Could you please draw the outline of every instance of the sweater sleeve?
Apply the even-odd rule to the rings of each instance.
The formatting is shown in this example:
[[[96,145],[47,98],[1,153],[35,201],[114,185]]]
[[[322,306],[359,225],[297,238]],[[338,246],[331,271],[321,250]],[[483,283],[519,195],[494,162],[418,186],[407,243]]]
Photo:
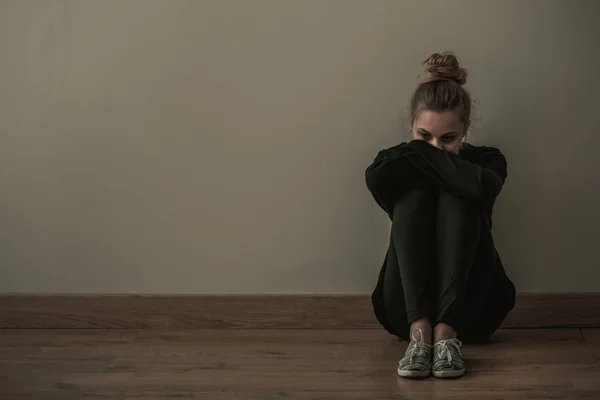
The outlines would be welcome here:
[[[475,158],[473,162],[481,167],[482,171],[482,194],[486,203],[494,203],[501,191],[507,178],[507,172],[508,168],[506,158],[499,149],[492,147],[482,147],[474,147]]]
[[[409,188],[424,184],[437,186],[469,201],[493,202],[501,190],[506,174],[506,161],[498,149],[486,148],[477,151],[477,163],[464,159],[459,156],[440,150],[421,140],[414,140],[380,152],[366,171],[366,184],[378,204],[389,214],[396,198]]]
[[[373,162],[368,167],[365,173],[366,185],[378,205],[386,212],[391,215],[395,201],[403,192],[418,184],[422,180],[418,174],[418,170],[407,155],[411,151],[406,142],[399,145],[379,151]]]

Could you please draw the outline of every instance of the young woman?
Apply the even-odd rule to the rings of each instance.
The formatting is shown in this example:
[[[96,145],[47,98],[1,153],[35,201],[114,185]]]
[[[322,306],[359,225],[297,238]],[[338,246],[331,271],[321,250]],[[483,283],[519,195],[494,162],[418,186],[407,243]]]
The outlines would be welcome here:
[[[379,152],[374,161],[366,170],[366,184],[378,205],[387,213],[392,222],[390,243],[372,298],[376,318],[388,332],[410,342],[405,355],[399,363],[398,374],[403,377],[426,377],[431,374],[439,378],[459,377],[465,373],[465,364],[460,351],[461,340],[484,341],[500,326],[515,303],[515,286],[506,275],[492,237],[492,209],[507,177],[507,164],[504,156],[497,148],[471,145],[464,141],[471,121],[471,99],[464,87],[467,75],[454,55],[434,53],[424,62],[428,76],[418,86],[411,99],[410,127],[413,140]]]

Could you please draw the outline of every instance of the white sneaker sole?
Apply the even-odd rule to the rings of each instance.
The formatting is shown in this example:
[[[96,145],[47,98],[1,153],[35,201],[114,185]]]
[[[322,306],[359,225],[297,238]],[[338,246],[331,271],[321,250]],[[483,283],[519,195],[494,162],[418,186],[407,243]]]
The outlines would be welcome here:
[[[425,378],[429,377],[431,373],[430,371],[414,371],[397,369],[399,370],[397,371],[399,376],[405,378],[415,378],[413,379]]]
[[[454,378],[462,376],[465,374],[465,369],[461,369],[463,370],[443,371],[433,371],[432,373],[434,377],[443,379],[448,378]]]

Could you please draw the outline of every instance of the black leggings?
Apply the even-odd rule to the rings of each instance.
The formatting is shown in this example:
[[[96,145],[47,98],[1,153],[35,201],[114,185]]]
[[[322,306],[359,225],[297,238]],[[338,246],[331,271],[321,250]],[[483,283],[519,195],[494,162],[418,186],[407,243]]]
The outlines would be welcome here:
[[[385,318],[389,330],[408,340],[410,323],[427,317],[433,326],[441,321],[453,327],[461,338],[476,340],[488,337],[502,322],[511,305],[505,301],[500,311],[494,309],[493,303],[504,300],[494,297],[494,282],[503,274],[498,274],[495,249],[486,217],[481,211],[449,193],[436,188],[426,189],[412,189],[397,200],[393,211],[391,240],[381,284]],[[511,292],[503,296],[510,303]],[[514,291],[514,287],[504,286],[508,290]]]

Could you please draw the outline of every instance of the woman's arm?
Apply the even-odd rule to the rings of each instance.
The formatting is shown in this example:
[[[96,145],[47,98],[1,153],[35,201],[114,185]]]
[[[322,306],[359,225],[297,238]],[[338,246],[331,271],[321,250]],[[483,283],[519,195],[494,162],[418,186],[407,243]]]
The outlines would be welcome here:
[[[456,155],[440,150],[421,140],[414,140],[379,152],[372,164],[366,169],[366,185],[379,205],[389,214],[391,205],[394,199],[409,188],[421,184],[433,184],[458,196],[468,200],[492,203],[500,192],[506,178],[506,161],[500,150],[489,147],[480,147],[470,146],[470,151],[475,155],[473,162]]]
[[[493,204],[501,191],[507,178],[507,170],[508,170],[506,158],[498,148],[481,146],[466,145],[466,159],[482,168],[482,195],[485,202]]]
[[[445,152],[436,148],[421,140],[413,140],[409,145],[417,150],[421,158],[420,163],[424,171],[433,171],[433,175],[430,176],[437,184],[458,196],[473,200],[494,201],[501,191],[507,176],[507,165],[505,157],[498,148],[479,146],[465,145],[465,157]]]
[[[367,187],[373,196],[377,204],[391,216],[393,212],[394,205],[396,201],[405,191],[418,185],[425,186],[427,182],[420,173],[418,166],[414,164],[413,160],[409,155],[415,152],[409,147],[409,143],[404,142],[393,147],[379,151],[371,165],[366,169],[365,178]]]

